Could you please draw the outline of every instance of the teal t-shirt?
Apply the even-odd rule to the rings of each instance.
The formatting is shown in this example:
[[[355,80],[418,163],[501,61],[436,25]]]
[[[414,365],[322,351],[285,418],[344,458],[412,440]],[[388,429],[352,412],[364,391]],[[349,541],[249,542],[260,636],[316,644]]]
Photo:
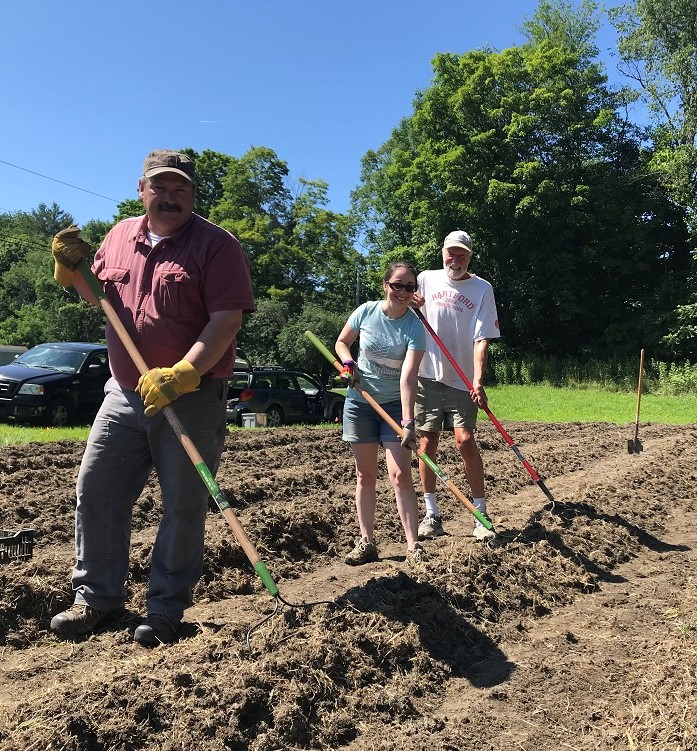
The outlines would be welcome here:
[[[352,313],[347,322],[351,329],[359,333],[359,352],[357,362],[361,387],[379,403],[385,403],[400,399],[400,379],[401,369],[408,350],[425,350],[426,341],[424,325],[410,310],[398,319],[390,319],[382,310],[382,301],[370,301],[361,305]],[[346,395],[350,398],[359,401],[365,401],[355,389],[349,388]]]

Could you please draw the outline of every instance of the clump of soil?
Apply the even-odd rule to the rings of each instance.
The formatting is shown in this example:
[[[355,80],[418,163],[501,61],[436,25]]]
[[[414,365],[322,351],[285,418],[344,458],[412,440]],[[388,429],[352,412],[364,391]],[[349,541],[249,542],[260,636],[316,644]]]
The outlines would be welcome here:
[[[695,725],[691,707],[697,669],[697,619],[696,570],[697,426],[642,425],[643,454],[626,452],[632,426],[510,423],[505,425],[556,499],[552,505],[488,422],[478,434],[486,468],[489,509],[499,536],[484,545],[471,538],[472,518],[444,486],[438,491],[447,535],[426,543],[429,559],[414,570],[404,562],[405,547],[393,497],[384,479],[379,484],[376,532],[381,561],[354,569],[342,563],[356,536],[353,462],[337,428],[244,429],[229,434],[217,481],[280,589],[278,602],[266,591],[221,515],[212,508],[208,521],[205,571],[176,643],[149,650],[134,644],[131,633],[144,613],[149,560],[159,518],[160,494],[154,475],[135,507],[128,610],[123,618],[82,641],[59,641],[47,628],[52,615],[70,604],[69,577],[73,554],[74,486],[83,445],[69,442],[4,448],[0,456],[0,528],[36,530],[33,558],[0,564],[0,747],[4,750],[192,749],[269,751],[310,749],[458,751],[462,749],[695,749]],[[469,492],[453,442],[445,437],[437,463],[463,492]]]

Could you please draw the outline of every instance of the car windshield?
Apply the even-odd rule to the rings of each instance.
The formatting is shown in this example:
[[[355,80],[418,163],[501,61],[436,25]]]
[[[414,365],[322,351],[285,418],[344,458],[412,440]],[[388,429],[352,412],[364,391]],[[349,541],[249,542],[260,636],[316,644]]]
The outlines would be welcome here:
[[[297,378],[298,383],[301,389],[309,396],[313,396],[319,392],[320,388],[318,384],[312,381],[307,377],[299,375]]]
[[[39,345],[31,349],[24,353],[14,361],[14,364],[20,364],[32,367],[50,369],[68,373],[76,373],[84,361],[85,353],[79,350],[54,346]]]

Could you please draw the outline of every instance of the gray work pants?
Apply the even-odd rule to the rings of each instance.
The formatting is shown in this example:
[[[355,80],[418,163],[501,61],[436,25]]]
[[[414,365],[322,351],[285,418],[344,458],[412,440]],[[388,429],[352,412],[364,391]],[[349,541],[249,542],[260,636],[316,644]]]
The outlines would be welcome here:
[[[135,392],[124,389],[112,378],[106,384],[104,401],[92,426],[78,476],[75,537],[76,559],[72,580],[76,603],[85,604],[104,612],[123,606],[126,598],[125,583],[128,575],[132,510],[146,483],[152,468],[156,470],[162,494],[162,515],[152,554],[147,606],[149,613],[157,613],[179,620],[192,601],[192,591],[202,574],[205,521],[209,492],[162,412],[150,418],[145,417],[141,397]],[[225,415],[227,386],[225,380],[204,378],[197,392],[183,395],[172,406],[210,471],[217,471],[226,433]]]

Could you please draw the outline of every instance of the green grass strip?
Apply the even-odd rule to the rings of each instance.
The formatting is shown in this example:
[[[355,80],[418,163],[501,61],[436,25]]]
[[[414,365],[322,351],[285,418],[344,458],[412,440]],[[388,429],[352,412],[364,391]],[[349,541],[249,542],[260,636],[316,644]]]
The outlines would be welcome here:
[[[580,389],[558,388],[540,385],[518,386],[507,386],[487,387],[489,407],[499,421],[558,422],[606,422],[620,425],[634,424],[636,415],[636,393],[632,394]],[[697,396],[660,396],[644,393],[641,400],[640,423],[649,423],[684,425],[697,424]],[[24,426],[11,423],[0,423],[0,446],[33,442],[86,441],[89,431],[89,425],[67,428],[49,428]],[[480,410],[479,419],[488,420],[486,414]],[[233,433],[237,428],[228,426]]]
[[[549,387],[540,385],[520,386],[510,386],[487,387],[489,408],[499,420],[542,422],[606,422],[621,425],[635,422],[637,395],[611,392]],[[676,424],[681,425],[697,423],[697,396],[660,396],[645,394],[641,397],[640,414],[640,423]],[[487,420],[486,414],[480,411],[479,419]]]

